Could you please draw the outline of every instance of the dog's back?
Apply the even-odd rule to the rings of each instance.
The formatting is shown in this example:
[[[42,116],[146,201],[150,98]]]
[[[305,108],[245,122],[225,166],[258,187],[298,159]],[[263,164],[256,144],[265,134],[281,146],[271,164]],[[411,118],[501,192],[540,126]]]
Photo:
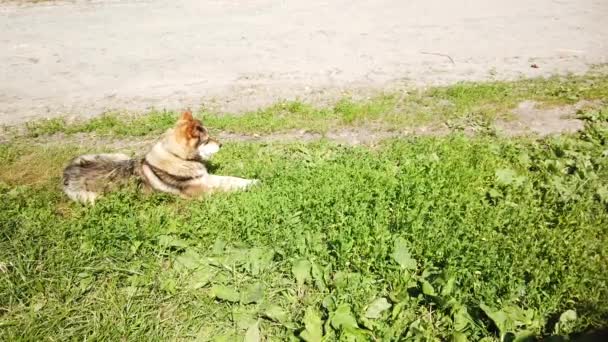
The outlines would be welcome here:
[[[105,191],[112,185],[118,183],[122,183],[130,178],[137,173],[139,162],[124,154],[97,154],[95,155],[82,155],[72,160],[64,170],[63,175],[63,188],[68,197],[75,201],[85,203],[93,203],[98,196]]]

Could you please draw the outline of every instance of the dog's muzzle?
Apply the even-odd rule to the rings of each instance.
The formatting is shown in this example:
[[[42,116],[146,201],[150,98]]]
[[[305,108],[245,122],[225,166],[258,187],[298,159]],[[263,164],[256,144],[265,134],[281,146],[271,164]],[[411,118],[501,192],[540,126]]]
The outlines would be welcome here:
[[[209,139],[209,140],[198,148],[199,154],[203,160],[209,160],[212,156],[213,154],[217,153],[220,149],[222,145],[220,142],[214,139]]]

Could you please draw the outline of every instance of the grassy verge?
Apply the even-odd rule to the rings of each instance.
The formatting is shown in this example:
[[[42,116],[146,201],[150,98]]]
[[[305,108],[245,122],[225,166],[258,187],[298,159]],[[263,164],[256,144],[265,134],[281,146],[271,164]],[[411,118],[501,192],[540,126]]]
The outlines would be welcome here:
[[[572,104],[582,100],[608,99],[608,74],[591,74],[582,76],[557,77],[509,82],[475,83],[461,83],[456,85],[402,93],[383,94],[368,100],[355,101],[350,99],[342,99],[331,108],[319,108],[300,102],[282,102],[258,111],[238,115],[213,113],[202,110],[197,115],[203,118],[206,125],[218,130],[239,133],[257,133],[261,134],[296,129],[323,132],[330,128],[367,125],[371,124],[380,129],[396,129],[424,124],[442,123],[447,121],[472,120],[485,122],[497,119],[508,119],[513,108],[522,100],[534,100],[546,105]],[[136,116],[117,113],[109,113],[87,121],[69,123],[63,118],[32,122],[27,125],[27,135],[32,136],[47,135],[57,133],[94,133],[103,135],[136,136],[159,133],[173,124],[176,113],[169,111],[152,111],[146,115]]]
[[[266,144],[244,143],[225,147],[216,161],[219,173],[261,178],[262,185],[248,192],[214,196],[198,201],[186,201],[163,195],[142,195],[130,187],[105,198],[92,208],[69,203],[59,190],[61,165],[74,153],[88,150],[80,146],[36,148],[17,140],[0,146],[0,308],[0,340],[238,340],[254,341],[258,335],[272,340],[398,340],[506,340],[576,334],[590,328],[607,327],[608,315],[608,165],[606,142],[608,138],[608,111],[588,113],[585,132],[541,140],[453,135],[384,142],[379,148],[345,147],[326,142],[310,144]],[[450,99],[456,116],[471,110],[470,96],[487,98],[490,108],[507,108],[517,101],[513,91],[522,85],[500,83],[484,86],[463,85],[432,90],[427,96]],[[89,130],[117,134],[148,134],[172,123],[161,113],[157,116],[134,118],[97,119],[92,126],[35,126],[40,134]],[[263,110],[250,117],[210,117],[211,125],[253,130],[262,127],[284,128],[292,123]],[[555,93],[555,79],[528,86],[550,102],[573,101],[571,90]],[[594,81],[572,82],[586,98],[603,94]],[[347,111],[334,109],[315,124]],[[298,104],[292,115],[311,115]],[[360,120],[375,118],[372,111],[363,111]]]

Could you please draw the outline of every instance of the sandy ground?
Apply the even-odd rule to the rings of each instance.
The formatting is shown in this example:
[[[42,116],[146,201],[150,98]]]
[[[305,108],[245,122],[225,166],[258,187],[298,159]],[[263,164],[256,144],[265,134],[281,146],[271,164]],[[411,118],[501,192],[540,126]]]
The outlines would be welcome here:
[[[314,102],[338,96],[341,92],[452,83],[460,80],[509,79],[569,72],[582,73],[591,65],[608,62],[608,0],[468,0],[456,1],[434,0],[307,0],[260,0],[86,1],[19,4],[0,1],[0,124],[16,124],[30,119],[66,115],[89,116],[114,108],[138,111],[151,107],[176,109],[204,104],[220,111],[241,111],[265,105],[280,99],[298,98]]]

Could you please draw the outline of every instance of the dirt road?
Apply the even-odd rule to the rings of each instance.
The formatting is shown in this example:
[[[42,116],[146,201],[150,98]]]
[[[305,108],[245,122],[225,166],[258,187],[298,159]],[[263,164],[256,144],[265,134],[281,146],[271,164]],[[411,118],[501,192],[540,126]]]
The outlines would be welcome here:
[[[68,114],[82,116],[94,115],[111,108],[141,110],[151,106],[173,108],[206,104],[225,111],[237,111],[255,108],[282,98],[298,97],[313,100],[334,96],[344,89],[374,89],[407,85],[445,84],[460,80],[503,79],[568,72],[583,73],[590,65],[608,62],[608,2],[604,0],[470,0],[456,1],[434,0],[324,0],[267,0],[229,1],[176,0],[172,1],[141,0],[137,1],[81,1],[20,5],[0,1],[0,123],[12,124],[35,118]]]

